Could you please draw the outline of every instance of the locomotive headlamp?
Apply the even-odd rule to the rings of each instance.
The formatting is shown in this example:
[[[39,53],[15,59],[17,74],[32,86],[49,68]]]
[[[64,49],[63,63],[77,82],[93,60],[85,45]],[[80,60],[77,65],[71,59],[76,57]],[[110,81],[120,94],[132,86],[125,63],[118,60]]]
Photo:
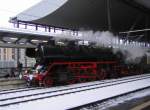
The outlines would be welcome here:
[[[32,80],[33,79],[33,75],[29,75],[29,80]]]
[[[37,70],[34,72],[39,73],[39,71]]]

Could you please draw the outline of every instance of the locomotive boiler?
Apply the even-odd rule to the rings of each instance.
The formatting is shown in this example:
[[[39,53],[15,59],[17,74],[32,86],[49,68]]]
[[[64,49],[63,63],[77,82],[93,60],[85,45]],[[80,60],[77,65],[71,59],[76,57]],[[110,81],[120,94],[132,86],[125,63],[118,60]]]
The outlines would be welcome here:
[[[123,57],[123,56],[120,51],[116,54],[113,53],[112,48],[99,47],[83,45],[76,45],[74,41],[69,44],[65,45],[43,44],[39,45],[36,49],[32,48],[30,48],[26,49],[26,55],[29,57],[36,58],[36,63],[34,68],[25,72],[24,77],[29,85],[36,85],[49,87],[55,85],[69,84],[80,83],[89,81],[102,80],[108,78],[115,78],[130,75],[137,73],[141,75],[142,71],[139,67],[138,69],[134,66],[125,64]]]

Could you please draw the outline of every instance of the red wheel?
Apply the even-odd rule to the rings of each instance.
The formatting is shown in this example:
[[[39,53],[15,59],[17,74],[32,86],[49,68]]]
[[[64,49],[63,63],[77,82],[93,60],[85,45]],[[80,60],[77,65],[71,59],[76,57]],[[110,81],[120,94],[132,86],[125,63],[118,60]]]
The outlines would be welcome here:
[[[105,70],[103,69],[101,69],[97,71],[97,76],[99,80],[102,80],[106,78],[107,74]]]
[[[76,83],[76,79],[74,73],[73,73],[69,71],[67,73],[67,78],[66,83],[67,85],[70,84],[68,85],[75,84]]]
[[[76,82],[76,80],[74,79],[70,80],[66,83],[70,85],[71,84],[75,84]]]
[[[84,83],[87,82],[87,79],[85,78],[82,78],[78,79],[79,84],[80,83]]]
[[[45,87],[51,87],[53,84],[53,79],[50,77],[48,76],[44,78],[43,83]]]

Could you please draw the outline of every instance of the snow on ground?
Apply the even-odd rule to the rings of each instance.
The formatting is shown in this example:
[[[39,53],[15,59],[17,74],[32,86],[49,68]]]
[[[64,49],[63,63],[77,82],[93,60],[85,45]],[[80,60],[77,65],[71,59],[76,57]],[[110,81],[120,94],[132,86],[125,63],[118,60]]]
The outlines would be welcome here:
[[[63,86],[60,86],[48,88],[34,89],[36,90],[23,91],[14,93],[4,94],[1,95],[0,99],[6,99],[4,98],[14,97],[28,95],[41,93],[46,92],[51,92],[60,90],[65,89],[73,88],[85,86],[88,86],[96,84],[102,84],[109,82],[111,82],[117,79],[113,79],[111,80],[107,80],[97,81],[85,83],[76,84]],[[9,92],[13,91],[17,91],[15,90],[10,90]],[[27,88],[25,89],[23,90],[25,90],[29,89]],[[123,79],[125,79],[124,77]],[[96,85],[98,86],[100,85]]]
[[[51,110],[49,109],[56,110],[63,110],[71,108],[82,105],[104,99],[115,96],[119,94],[120,94],[132,91],[145,87],[149,87],[150,85],[150,77],[149,79],[145,79],[137,81],[131,82],[126,83],[112,86],[110,86],[102,88],[85,91],[76,93],[68,94],[61,96],[54,97],[50,98],[43,99],[41,100],[33,101],[16,105],[9,106],[5,107],[1,107],[0,110],[34,110],[32,109],[41,110]]]
[[[90,88],[89,85],[92,85],[91,88],[95,87],[99,87],[100,86],[99,84],[101,84],[101,86],[103,86],[110,85],[110,83],[106,84],[108,83],[105,82],[111,82],[111,83],[112,84],[115,84],[117,83],[115,82],[112,83],[113,80],[114,81],[119,80],[121,79],[114,79],[110,80],[98,81],[86,83],[81,84],[77,84],[65,86],[60,86],[51,88],[35,89],[36,90],[23,91],[14,93],[4,94],[1,95],[0,100],[3,99],[9,98],[12,97],[17,97],[21,96],[30,95],[34,94],[43,93],[43,94],[40,95],[39,94],[38,97],[41,97],[46,96],[44,97],[51,95],[69,92],[70,90],[66,91],[56,92],[52,92],[55,91],[61,90],[64,89],[62,90],[66,89],[75,88],[77,89],[70,89],[72,90],[71,91],[75,90],[75,91],[83,89],[88,89]],[[30,99],[27,97],[25,97],[21,99],[18,99],[18,101],[23,101],[21,100]],[[82,87],[80,86],[84,86],[84,88],[77,88],[75,87]],[[32,96],[32,97],[29,98],[34,98],[34,97],[36,98],[37,96]],[[50,93],[47,93],[48,91]],[[124,79],[126,78],[121,78]],[[123,82],[125,81],[120,81]],[[93,85],[96,84],[98,85]],[[45,95],[44,93],[46,93]],[[15,98],[14,100],[16,100]],[[8,100],[7,102],[9,102]]]
[[[150,96],[150,88],[143,90],[133,93],[132,93],[128,95],[122,96],[117,98],[111,99],[95,105],[93,106],[89,106],[79,109],[82,110],[92,110],[90,109],[99,110],[108,110],[108,108],[113,107],[128,101],[135,99],[141,98],[146,96]]]
[[[79,84],[70,85],[62,86],[48,88],[44,88],[32,90],[19,92],[6,94],[2,94],[0,97],[0,99],[3,99],[11,97],[21,96],[33,94],[37,94],[43,92],[50,92],[59,90],[64,89],[66,89],[78,87],[91,85],[95,84],[99,84],[101,82],[103,83],[103,81],[96,81],[94,82],[85,83]],[[12,90],[9,92],[13,91],[12,92],[16,90]],[[106,82],[109,80],[104,81]]]

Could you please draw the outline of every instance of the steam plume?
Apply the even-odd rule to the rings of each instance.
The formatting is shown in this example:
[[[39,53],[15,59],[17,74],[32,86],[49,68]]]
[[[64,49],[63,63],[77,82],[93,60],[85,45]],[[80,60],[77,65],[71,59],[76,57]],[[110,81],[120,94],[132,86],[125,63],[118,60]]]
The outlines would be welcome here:
[[[131,62],[138,63],[140,62],[140,58],[142,58],[147,52],[148,51],[144,48],[131,43],[132,44],[127,44],[125,45],[122,40],[122,44],[120,43],[119,45],[120,40],[118,36],[115,36],[110,32],[109,31],[101,32],[98,31],[94,33],[95,32],[89,31],[85,31],[84,33],[83,31],[83,36],[80,38],[82,39],[94,42],[97,42],[95,43],[99,46],[111,47],[109,46],[113,47],[113,52],[116,53],[117,51],[121,51],[122,53],[125,57],[127,62]]]
[[[59,36],[62,38],[69,39],[77,40],[76,39],[88,41],[96,43],[96,45],[102,47],[102,46],[107,47],[113,47],[113,52],[116,53],[119,51],[123,54],[127,62],[131,62],[138,63],[143,56],[147,53],[147,49],[142,47],[138,45],[132,44],[134,43],[126,44],[124,43],[122,39],[122,42],[118,36],[114,36],[113,33],[112,33],[108,31],[104,31],[100,32],[100,31],[95,32],[91,31],[83,31],[82,30],[81,35],[77,36],[71,36],[69,35],[71,34],[67,33]]]

